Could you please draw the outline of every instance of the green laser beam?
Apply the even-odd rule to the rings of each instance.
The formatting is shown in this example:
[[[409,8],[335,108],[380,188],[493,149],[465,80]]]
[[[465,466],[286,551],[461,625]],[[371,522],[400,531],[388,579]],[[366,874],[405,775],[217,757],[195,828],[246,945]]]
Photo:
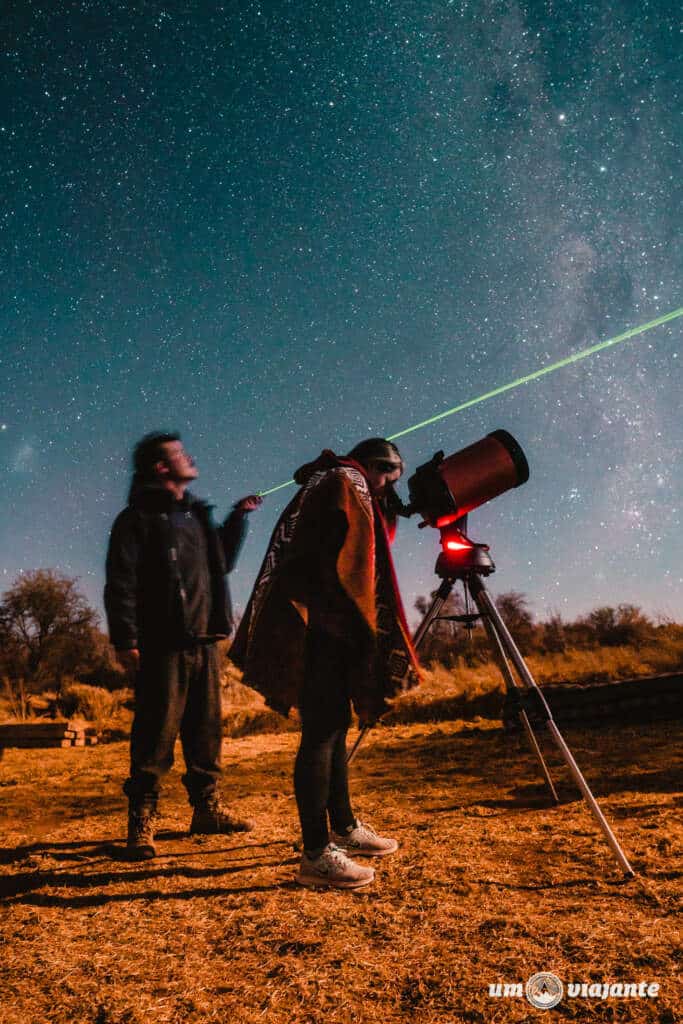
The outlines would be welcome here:
[[[585,349],[545,367],[489,391],[389,436],[387,440],[394,440],[518,387],[571,364],[578,362],[596,353],[618,344],[663,324],[683,316],[683,306],[646,323]],[[295,483],[293,479],[258,493],[262,496],[266,496]]]
[[[428,425],[534,380],[561,368],[584,359],[589,356],[683,315],[683,307],[661,317],[576,353],[541,369],[494,389],[392,435],[387,440],[393,440]]]
[[[296,482],[292,479],[268,489],[257,492],[259,496],[263,497],[271,494],[283,488],[293,485]]]

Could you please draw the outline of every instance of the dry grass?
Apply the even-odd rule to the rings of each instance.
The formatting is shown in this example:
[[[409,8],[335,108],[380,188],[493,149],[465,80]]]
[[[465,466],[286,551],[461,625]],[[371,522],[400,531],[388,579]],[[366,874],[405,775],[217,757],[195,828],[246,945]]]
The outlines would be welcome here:
[[[379,865],[375,886],[356,894],[303,891],[294,886],[296,817],[290,782],[296,735],[274,734],[227,740],[224,790],[236,812],[257,818],[258,831],[245,837],[189,838],[185,831],[189,816],[177,770],[171,773],[165,789],[159,858],[141,865],[120,860],[125,808],[120,786],[126,771],[127,747],[123,742],[84,750],[7,751],[1,767],[5,810],[2,986],[4,1024],[205,1024],[238,1020],[242,1024],[338,1024],[409,1021],[424,1024],[523,1022],[545,1016],[521,999],[489,999],[488,983],[521,981],[537,970],[552,970],[566,981],[656,981],[662,988],[658,1000],[565,1000],[545,1019],[674,1023],[682,1000],[677,972],[683,953],[675,915],[682,876],[680,728],[667,724],[565,734],[641,879],[623,883],[610,852],[563,770],[554,767],[564,804],[549,810],[527,747],[505,740],[501,730],[450,723],[377,729],[352,768],[358,812],[401,840],[400,853]]]
[[[683,666],[683,640],[662,638],[661,642],[641,646],[603,647],[591,649],[568,648],[565,652],[555,654],[533,655],[527,659],[530,668],[539,683],[600,683],[680,671]]]
[[[461,659],[457,667],[449,668],[436,664],[424,669],[422,685],[396,700],[384,722],[391,725],[450,720],[458,718],[499,718],[503,706],[504,686],[500,671],[493,661],[470,667]],[[530,655],[525,661],[539,684],[594,684],[679,671],[683,665],[683,643],[668,642],[638,650],[631,646],[591,649],[571,648],[562,653]],[[242,684],[240,672],[230,664],[224,675],[224,735],[236,737],[265,732],[290,731],[297,727],[293,721],[287,722],[267,708],[262,697]]]

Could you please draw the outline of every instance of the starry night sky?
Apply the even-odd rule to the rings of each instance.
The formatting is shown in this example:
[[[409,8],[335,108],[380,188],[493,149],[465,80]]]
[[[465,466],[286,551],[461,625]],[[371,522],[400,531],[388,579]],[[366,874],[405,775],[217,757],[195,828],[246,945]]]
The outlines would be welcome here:
[[[100,608],[107,533],[127,494],[131,446],[147,430],[178,429],[202,471],[195,492],[213,501],[220,516],[242,495],[281,483],[325,446],[343,453],[363,437],[394,432],[681,305],[680,7],[665,0],[542,2],[439,0],[272,0],[224,3],[19,2],[3,18],[0,361],[4,385],[0,415],[0,463],[7,493],[0,531],[0,589],[22,570],[48,566],[79,578],[87,597]],[[599,605],[631,601],[652,612],[683,618],[681,323],[677,321],[407,436],[399,442],[410,471],[440,448],[452,453],[501,426],[518,438],[530,462],[531,480],[470,516],[471,536],[490,543],[498,569],[490,589],[524,591],[539,619],[556,610],[569,618]],[[402,520],[394,551],[406,606],[433,587],[439,534]],[[243,608],[276,518],[294,492],[289,488],[264,500],[230,585]]]

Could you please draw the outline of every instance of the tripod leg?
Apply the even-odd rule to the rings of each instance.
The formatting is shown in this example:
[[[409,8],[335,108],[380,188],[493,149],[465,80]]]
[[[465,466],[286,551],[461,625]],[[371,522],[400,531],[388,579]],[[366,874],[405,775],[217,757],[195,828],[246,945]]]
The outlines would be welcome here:
[[[560,732],[552,717],[550,709],[499,613],[495,604],[478,576],[473,575],[469,580],[470,591],[482,614],[487,614],[494,625],[503,645],[521,678],[528,687],[533,690],[539,706],[543,711],[546,725],[550,733],[606,839],[624,872],[631,877],[635,874],[597,803]]]
[[[554,803],[559,805],[559,799],[547,766],[525,711],[523,709],[520,713],[520,718],[533,752],[534,752],[539,763],[540,767]]]
[[[370,730],[370,726],[367,725],[362,727],[356,740],[352,748],[348,754],[346,760],[347,765],[351,763],[365,737]]]
[[[574,759],[572,754],[552,717],[546,724],[572,775],[600,826],[607,841],[625,873],[631,876],[635,874],[620,846]]]
[[[427,633],[429,628],[450,595],[454,585],[454,580],[446,578],[442,582],[432,601],[432,603],[425,614],[412,639],[414,649],[418,650]]]
[[[500,638],[492,621],[483,608],[479,608],[487,634],[505,681],[507,690],[519,691],[511,670]],[[531,748],[537,759],[546,783],[550,791],[551,797],[555,805],[560,802],[547,766],[525,710],[520,708],[519,717],[529,741]]]

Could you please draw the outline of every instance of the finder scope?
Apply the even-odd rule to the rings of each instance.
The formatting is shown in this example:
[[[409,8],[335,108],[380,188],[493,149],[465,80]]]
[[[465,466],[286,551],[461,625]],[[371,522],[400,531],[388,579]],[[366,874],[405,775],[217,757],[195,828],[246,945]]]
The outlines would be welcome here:
[[[442,529],[486,502],[510,489],[526,482],[529,477],[529,466],[520,445],[510,433],[501,429],[487,435],[479,441],[446,458],[441,450],[428,462],[419,467],[408,482],[409,494],[408,514],[421,513],[425,525]]]

